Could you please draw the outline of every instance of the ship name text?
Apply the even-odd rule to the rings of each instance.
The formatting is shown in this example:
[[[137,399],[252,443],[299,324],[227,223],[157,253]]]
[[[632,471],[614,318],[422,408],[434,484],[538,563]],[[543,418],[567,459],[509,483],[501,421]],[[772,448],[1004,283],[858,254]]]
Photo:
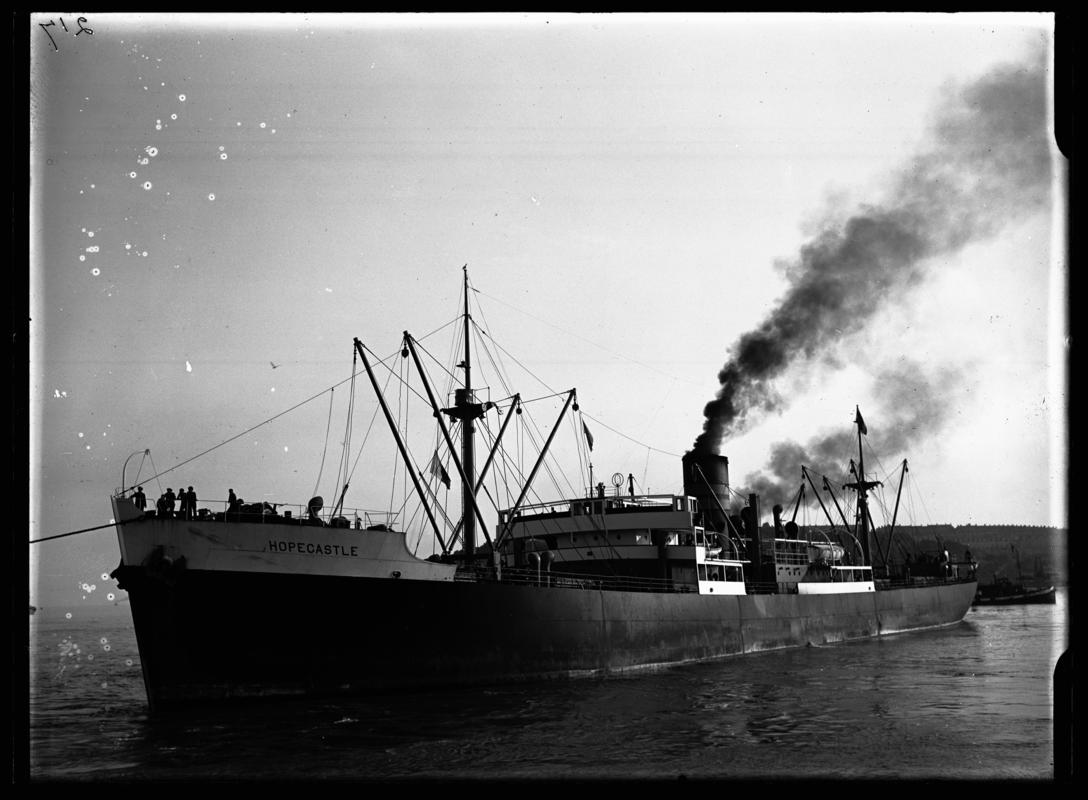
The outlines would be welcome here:
[[[337,544],[325,544],[314,542],[268,540],[268,551],[318,555],[358,557],[358,546],[344,546]]]

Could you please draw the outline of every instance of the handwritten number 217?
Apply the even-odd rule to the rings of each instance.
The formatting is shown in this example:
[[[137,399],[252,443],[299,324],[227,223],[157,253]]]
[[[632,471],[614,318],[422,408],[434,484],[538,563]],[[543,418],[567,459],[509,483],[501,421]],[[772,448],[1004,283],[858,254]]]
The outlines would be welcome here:
[[[47,28],[57,24],[51,19],[48,23],[38,23],[43,30],[56,50],[60,50]],[[76,20],[79,25],[79,30],[73,34],[77,36],[82,33],[86,33],[93,36],[93,29],[84,27],[83,23],[87,22],[86,17],[80,17]],[[60,18],[61,25],[65,32],[69,32],[63,18]]]

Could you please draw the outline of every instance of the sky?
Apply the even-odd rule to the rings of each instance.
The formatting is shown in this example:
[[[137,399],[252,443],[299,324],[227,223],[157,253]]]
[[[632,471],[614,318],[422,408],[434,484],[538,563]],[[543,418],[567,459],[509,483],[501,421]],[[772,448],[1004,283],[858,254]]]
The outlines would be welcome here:
[[[620,15],[85,14],[41,14],[30,19],[29,337],[30,540],[108,524],[112,492],[139,479],[152,502],[165,488],[194,485],[203,506],[221,504],[231,487],[246,500],[304,504],[313,494],[336,497],[344,441],[353,467],[345,507],[401,511],[415,531],[423,519],[405,510],[405,475],[392,484],[395,446],[364,372],[351,384],[355,336],[401,375],[409,361],[395,357],[407,330],[440,362],[450,361],[466,264],[472,318],[495,344],[477,354],[473,385],[497,402],[520,390],[544,439],[560,410],[563,391],[576,387],[579,410],[566,416],[553,449],[571,474],[534,483],[545,500],[629,473],[643,492],[681,492],[680,458],[716,418],[710,449],[729,457],[732,487],[776,497],[797,491],[796,455],[810,466],[856,457],[855,408],[868,426],[866,468],[894,488],[902,458],[909,461],[908,505],[914,523],[1066,525],[1066,166],[1054,139],[1052,14]],[[120,561],[115,532],[108,528],[30,545],[30,600],[40,605],[118,602],[124,597],[105,576]],[[436,445],[427,410],[409,418],[413,459],[424,468]],[[489,366],[500,351],[512,366],[509,387]],[[523,471],[533,464],[525,432],[517,442]],[[386,392],[398,415],[412,394]],[[435,391],[448,392],[448,375],[434,366]]]

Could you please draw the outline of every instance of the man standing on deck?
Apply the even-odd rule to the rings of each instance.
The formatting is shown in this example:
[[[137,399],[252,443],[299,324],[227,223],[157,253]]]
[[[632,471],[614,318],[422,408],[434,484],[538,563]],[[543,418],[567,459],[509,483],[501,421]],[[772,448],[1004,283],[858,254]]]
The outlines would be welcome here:
[[[188,521],[196,517],[197,496],[192,486],[189,486],[187,491],[185,494],[185,509],[186,513],[185,517]]]
[[[168,487],[164,496],[165,500],[165,507],[168,517],[173,518],[174,515],[177,497],[174,493],[171,487]]]
[[[137,489],[133,496],[133,501],[136,507],[142,512],[144,512],[146,508],[146,497],[141,487],[137,487]]]

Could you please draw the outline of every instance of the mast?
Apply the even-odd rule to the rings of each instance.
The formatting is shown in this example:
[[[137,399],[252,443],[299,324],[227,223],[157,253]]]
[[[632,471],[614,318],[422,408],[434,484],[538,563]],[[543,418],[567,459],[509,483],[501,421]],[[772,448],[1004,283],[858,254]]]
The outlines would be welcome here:
[[[460,365],[464,370],[464,379],[463,388],[455,391],[454,407],[442,410],[463,423],[461,461],[464,473],[462,489],[463,553],[466,562],[471,562],[475,553],[476,521],[473,511],[475,507],[475,478],[474,451],[475,419],[483,415],[483,407],[473,401],[471,370],[469,295],[467,264],[463,266],[464,280],[464,360]]]
[[[866,564],[871,564],[871,558],[869,542],[869,534],[867,492],[864,483],[864,469],[862,437],[865,426],[858,407],[856,409],[856,421],[858,432],[859,459],[858,466],[858,512],[861,524],[860,528],[861,538]]]
[[[844,487],[854,489],[858,495],[857,517],[858,523],[856,528],[862,548],[864,561],[867,566],[872,564],[870,549],[870,516],[867,503],[867,489],[882,485],[879,481],[868,482],[864,480],[864,470],[862,436],[867,434],[867,428],[858,408],[856,406],[856,414],[855,423],[858,429],[859,460],[856,469],[854,464],[851,460],[851,470],[856,478],[856,483],[847,483]]]
[[[416,351],[414,341],[409,332],[405,330],[404,335],[405,345],[409,350],[418,371],[425,390],[448,448],[453,453],[453,444],[449,433],[445,424],[440,417],[439,408],[420,360]],[[474,520],[479,520],[482,532],[490,545],[490,538],[487,533],[486,526],[475,500],[475,491],[468,495]],[[466,486],[470,482],[461,462],[457,459],[456,454],[453,454],[454,464],[462,481]],[[467,508],[463,516],[467,519],[470,515]]]

